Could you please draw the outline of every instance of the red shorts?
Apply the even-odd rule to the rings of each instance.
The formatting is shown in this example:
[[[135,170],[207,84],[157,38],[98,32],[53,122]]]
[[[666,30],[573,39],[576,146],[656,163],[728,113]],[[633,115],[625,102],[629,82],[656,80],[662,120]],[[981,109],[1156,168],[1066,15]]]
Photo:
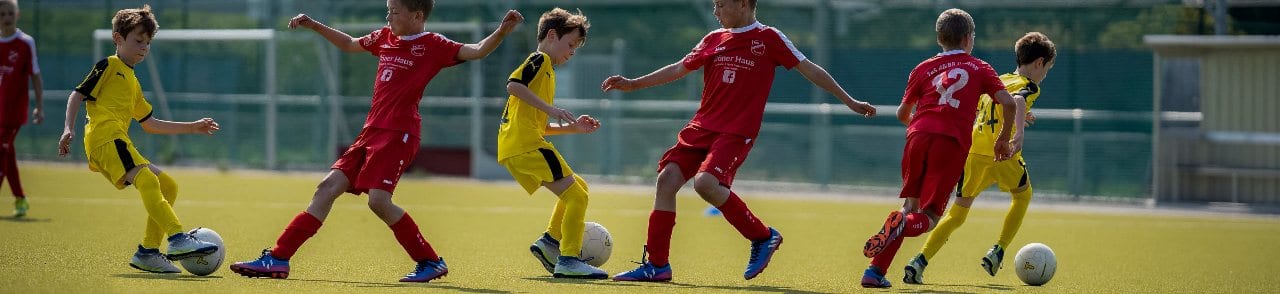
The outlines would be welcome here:
[[[932,211],[935,215],[942,216],[950,199],[951,192],[957,184],[963,172],[965,162],[968,152],[968,148],[962,148],[956,139],[945,135],[921,132],[916,132],[908,135],[901,164],[902,168],[903,187],[900,194],[900,198],[919,198],[922,211]]]
[[[676,163],[679,167],[686,182],[698,172],[706,172],[716,177],[724,187],[730,187],[733,181],[737,170],[745,160],[754,142],[753,138],[749,138],[739,135],[712,131],[692,125],[688,125],[679,132],[677,143],[664,154],[658,164],[658,172],[669,163]]]
[[[358,195],[376,189],[393,192],[401,175],[413,161],[419,148],[420,142],[417,136],[401,131],[397,131],[375,128],[364,128],[357,137],[355,142],[343,153],[331,167],[342,171],[351,183],[351,187],[347,192]]]

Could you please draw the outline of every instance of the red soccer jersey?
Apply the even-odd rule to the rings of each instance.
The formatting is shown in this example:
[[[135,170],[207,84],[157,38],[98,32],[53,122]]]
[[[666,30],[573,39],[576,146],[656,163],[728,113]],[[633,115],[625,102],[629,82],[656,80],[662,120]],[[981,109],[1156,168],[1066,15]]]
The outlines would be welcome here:
[[[736,134],[751,138],[755,138],[759,131],[765,106],[775,75],[775,67],[780,66],[791,69],[807,58],[779,30],[756,22],[746,27],[730,29],[720,29],[710,32],[682,61],[683,66],[688,70],[704,69],[704,88],[700,106],[690,124],[713,131]]]
[[[373,90],[372,105],[364,126],[401,131],[420,136],[421,120],[418,107],[426,86],[441,69],[463,63],[456,59],[456,55],[462,45],[436,33],[426,32],[411,36],[394,36],[390,27],[384,27],[358,39],[360,46],[380,59]]]
[[[23,125],[28,120],[29,77],[40,72],[37,60],[35,43],[32,37],[19,30],[14,35],[8,37],[0,38],[0,126],[9,127],[15,127]]]
[[[940,134],[956,138],[964,150],[968,150],[971,143],[970,131],[977,114],[976,110],[981,94],[993,95],[1004,87],[995,70],[987,63],[960,50],[955,50],[942,53],[922,62],[911,72],[906,90],[903,97],[903,103],[915,103],[915,112],[908,127],[908,135],[915,132],[924,132]]]

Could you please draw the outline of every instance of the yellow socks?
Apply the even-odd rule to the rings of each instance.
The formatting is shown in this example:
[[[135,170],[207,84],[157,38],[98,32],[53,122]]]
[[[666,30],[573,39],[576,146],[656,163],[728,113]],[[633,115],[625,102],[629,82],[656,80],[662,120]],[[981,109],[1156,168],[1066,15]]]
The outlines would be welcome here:
[[[1024,218],[1032,196],[1032,190],[1029,186],[1026,190],[1019,192],[1012,193],[1012,199],[1010,207],[1005,217],[1001,232],[997,243],[1002,247],[1007,248],[1019,230]]]
[[[563,205],[563,215],[561,216],[560,231],[563,238],[560,241],[560,250],[561,256],[578,256],[582,245],[585,223],[585,215],[588,203],[588,194],[583,181],[579,177],[576,182],[559,195],[560,199],[557,205],[557,209]],[[553,216],[553,221],[557,218]]]
[[[922,252],[926,260],[930,260],[945,244],[948,240],[951,234],[957,229],[966,221],[969,208],[958,205],[952,205],[946,216],[942,219],[931,234],[927,237],[927,241],[922,249]]]
[[[151,172],[150,168],[143,166],[133,180],[133,185],[140,193],[143,204],[148,214],[148,220],[144,238],[141,245],[146,248],[159,248],[161,241],[164,237],[182,232],[182,228],[172,208],[172,201],[176,200],[176,185],[171,177],[163,173],[159,176]]]

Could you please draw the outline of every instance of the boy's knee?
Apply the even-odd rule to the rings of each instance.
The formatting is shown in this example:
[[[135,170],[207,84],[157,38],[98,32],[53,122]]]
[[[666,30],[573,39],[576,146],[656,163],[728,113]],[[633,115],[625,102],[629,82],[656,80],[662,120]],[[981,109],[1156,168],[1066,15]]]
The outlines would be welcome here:
[[[694,186],[695,190],[698,194],[703,195],[711,194],[722,188],[721,187],[719,179],[712,175],[707,173],[700,173],[694,177]]]

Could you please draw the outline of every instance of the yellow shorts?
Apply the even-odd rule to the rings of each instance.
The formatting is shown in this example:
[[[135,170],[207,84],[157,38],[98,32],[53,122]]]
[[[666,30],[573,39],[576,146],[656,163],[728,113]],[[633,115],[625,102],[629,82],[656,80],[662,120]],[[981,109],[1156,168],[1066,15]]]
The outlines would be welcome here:
[[[123,178],[128,172],[136,167],[151,164],[148,160],[140,154],[129,140],[125,139],[116,139],[111,143],[102,145],[86,150],[89,168],[92,171],[100,173],[118,189],[123,189],[128,185]]]
[[[524,153],[507,158],[498,163],[505,167],[513,177],[530,195],[545,183],[553,182],[560,179],[573,176],[573,171],[553,147],[544,147],[537,150]]]
[[[967,158],[958,190],[961,197],[976,197],[984,190],[996,183],[1002,191],[1010,191],[1030,187],[1030,182],[1023,158],[1020,156],[996,163],[993,157],[984,155],[970,153]]]

